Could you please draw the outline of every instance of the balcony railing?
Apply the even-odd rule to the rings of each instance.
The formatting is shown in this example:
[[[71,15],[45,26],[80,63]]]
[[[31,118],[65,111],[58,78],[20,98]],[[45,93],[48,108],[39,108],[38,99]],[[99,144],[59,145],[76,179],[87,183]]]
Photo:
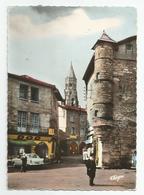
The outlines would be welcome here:
[[[48,127],[44,127],[40,126],[39,128],[37,127],[38,128],[34,128],[29,125],[26,126],[28,127],[20,127],[16,125],[9,125],[8,130],[9,135],[11,133],[17,134],[21,133],[22,134],[37,135],[51,135],[51,130],[49,133],[49,128],[50,130],[52,129]],[[55,131],[53,131],[53,136],[55,133]]]

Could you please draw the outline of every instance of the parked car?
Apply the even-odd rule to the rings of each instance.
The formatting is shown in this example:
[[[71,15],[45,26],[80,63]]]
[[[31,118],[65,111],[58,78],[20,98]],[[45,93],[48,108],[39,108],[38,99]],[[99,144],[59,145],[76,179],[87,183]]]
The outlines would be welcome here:
[[[27,158],[27,165],[30,166],[39,166],[37,165],[41,166],[39,165],[44,165],[44,159],[39,157],[37,154],[33,153],[29,153],[25,154]],[[12,159],[13,165],[16,166],[21,166],[22,165],[22,161],[20,157],[16,157]]]

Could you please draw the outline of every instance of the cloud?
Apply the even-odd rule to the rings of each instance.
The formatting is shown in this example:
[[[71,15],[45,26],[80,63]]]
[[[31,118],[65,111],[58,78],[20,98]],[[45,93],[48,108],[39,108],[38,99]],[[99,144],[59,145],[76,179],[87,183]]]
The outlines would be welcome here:
[[[80,8],[78,8],[73,11],[71,15],[58,17],[54,20],[45,23],[37,24],[33,23],[30,17],[25,15],[13,15],[9,17],[9,27],[10,37],[13,36],[17,38],[43,38],[52,36],[61,35],[71,37],[79,37],[88,35],[96,33],[101,31],[104,29],[108,29],[117,28],[121,26],[123,22],[121,18],[113,18],[115,17],[98,19],[93,20],[89,18],[84,10]]]

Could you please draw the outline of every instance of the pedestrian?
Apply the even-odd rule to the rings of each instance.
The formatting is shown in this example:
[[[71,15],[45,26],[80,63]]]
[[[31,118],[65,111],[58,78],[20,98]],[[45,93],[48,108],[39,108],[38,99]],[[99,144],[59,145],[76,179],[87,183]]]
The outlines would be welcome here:
[[[61,162],[61,151],[60,147],[57,147],[56,152],[56,161],[59,165]]]
[[[21,157],[22,163],[21,168],[21,172],[26,172],[27,164],[27,157],[25,153],[23,153]]]
[[[87,149],[85,148],[83,148],[83,161],[86,165],[86,161],[88,160],[88,156]]]
[[[89,184],[90,186],[94,186],[96,184],[93,183],[95,176],[96,170],[96,166],[94,153],[92,153],[91,155],[90,153],[90,157],[87,161],[86,164],[87,170],[87,174],[89,177]]]
[[[94,153],[94,148],[93,150],[92,144],[88,144],[87,147],[88,160],[90,158],[90,154],[93,153]]]

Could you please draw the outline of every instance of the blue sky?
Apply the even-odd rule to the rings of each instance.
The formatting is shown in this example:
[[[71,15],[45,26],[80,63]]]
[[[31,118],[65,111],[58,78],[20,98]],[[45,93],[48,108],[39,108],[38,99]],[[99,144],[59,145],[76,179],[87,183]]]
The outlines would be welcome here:
[[[81,105],[85,107],[84,96],[84,82],[82,78],[93,53],[94,52],[90,49],[101,35],[104,29],[109,36],[116,41],[124,39],[130,36],[136,35],[137,31],[136,24],[136,9],[129,7],[47,7],[39,7],[41,6],[33,7],[29,6],[21,7],[9,7],[8,12],[8,71],[12,73],[21,75],[26,74],[33,77],[56,85],[64,98],[64,86],[65,78],[69,72],[71,61],[72,62],[77,80],[78,97]]]

